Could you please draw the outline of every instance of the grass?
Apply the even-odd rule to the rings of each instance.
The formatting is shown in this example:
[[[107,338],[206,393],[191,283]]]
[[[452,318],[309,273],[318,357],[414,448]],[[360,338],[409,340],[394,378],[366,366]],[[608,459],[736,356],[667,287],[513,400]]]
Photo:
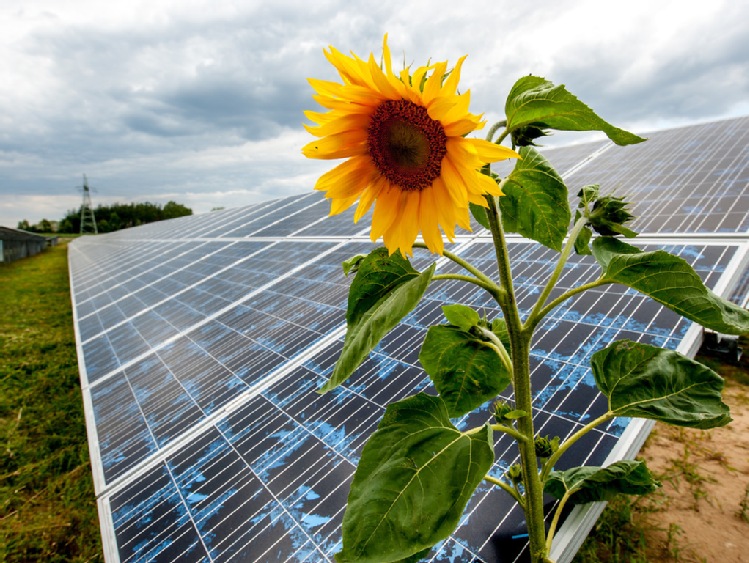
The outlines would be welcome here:
[[[97,510],[90,468],[74,337],[67,268],[67,245],[64,241],[38,255],[7,264],[0,263],[0,444],[0,560],[8,562],[34,561],[57,562],[103,561]]]

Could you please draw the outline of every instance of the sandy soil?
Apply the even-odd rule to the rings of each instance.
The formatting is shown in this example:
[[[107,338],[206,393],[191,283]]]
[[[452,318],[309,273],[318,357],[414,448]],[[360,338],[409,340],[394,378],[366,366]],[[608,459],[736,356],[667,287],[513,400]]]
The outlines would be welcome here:
[[[658,424],[640,454],[663,484],[662,488],[641,504],[636,517],[648,525],[646,536],[650,561],[666,561],[722,563],[749,562],[749,385],[728,379],[723,399],[730,407],[733,420],[728,426],[707,431],[684,429]],[[739,370],[749,377],[749,363],[743,359]]]

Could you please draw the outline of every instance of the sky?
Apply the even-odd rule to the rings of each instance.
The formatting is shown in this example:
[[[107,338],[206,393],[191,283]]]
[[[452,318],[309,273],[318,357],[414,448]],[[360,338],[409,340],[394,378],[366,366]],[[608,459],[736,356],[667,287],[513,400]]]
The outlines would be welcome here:
[[[378,0],[374,2],[344,0],[288,1],[158,0],[119,2],[92,0],[4,0],[0,5],[0,225],[15,227],[19,221],[57,220],[80,206],[84,173],[87,177],[94,205],[148,201],[162,205],[171,199],[203,214],[217,207],[235,207],[312,190],[317,177],[336,163],[304,159],[300,148],[313,138],[303,128],[305,110],[319,110],[306,78],[338,79],[322,52],[328,45],[366,58],[371,51],[380,57],[383,33],[388,33],[395,66],[446,60],[452,63],[467,53],[459,88],[471,91],[471,112],[484,114],[489,123],[501,118],[507,92],[519,77],[532,73],[564,86],[613,125],[638,133],[749,114],[749,2],[632,0],[623,1],[563,0],[524,2],[500,0]],[[545,142],[550,145],[591,140],[590,134],[562,134]]]

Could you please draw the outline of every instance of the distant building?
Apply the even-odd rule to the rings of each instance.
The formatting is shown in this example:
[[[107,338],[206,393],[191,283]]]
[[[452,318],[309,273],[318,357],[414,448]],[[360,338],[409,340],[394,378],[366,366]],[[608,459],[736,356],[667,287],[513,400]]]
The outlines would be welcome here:
[[[11,262],[21,258],[32,256],[42,251],[48,244],[47,237],[21,230],[0,226],[0,262]]]

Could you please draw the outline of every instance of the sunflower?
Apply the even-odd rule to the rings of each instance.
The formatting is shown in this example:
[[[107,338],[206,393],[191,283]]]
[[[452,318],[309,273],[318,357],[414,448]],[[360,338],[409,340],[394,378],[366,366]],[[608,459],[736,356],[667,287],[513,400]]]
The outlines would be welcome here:
[[[302,148],[308,158],[347,160],[321,176],[314,187],[332,200],[330,215],[340,213],[358,201],[354,217],[356,223],[373,205],[371,241],[382,238],[390,253],[400,250],[405,255],[412,254],[412,247],[419,232],[430,251],[443,254],[442,231],[452,243],[456,225],[470,231],[468,203],[487,206],[484,194],[502,195],[496,182],[479,171],[484,164],[518,156],[513,150],[480,139],[466,138],[467,134],[484,126],[481,116],[468,113],[470,91],[459,94],[457,88],[464,55],[449,73],[446,61],[420,67],[412,73],[406,67],[397,76],[393,71],[386,35],[383,41],[383,68],[371,54],[366,62],[354,54],[346,56],[331,46],[324,54],[341,75],[342,83],[308,79],[317,94],[313,97],[327,112],[305,112],[305,116],[317,126],[304,125],[308,131],[319,138]]]

